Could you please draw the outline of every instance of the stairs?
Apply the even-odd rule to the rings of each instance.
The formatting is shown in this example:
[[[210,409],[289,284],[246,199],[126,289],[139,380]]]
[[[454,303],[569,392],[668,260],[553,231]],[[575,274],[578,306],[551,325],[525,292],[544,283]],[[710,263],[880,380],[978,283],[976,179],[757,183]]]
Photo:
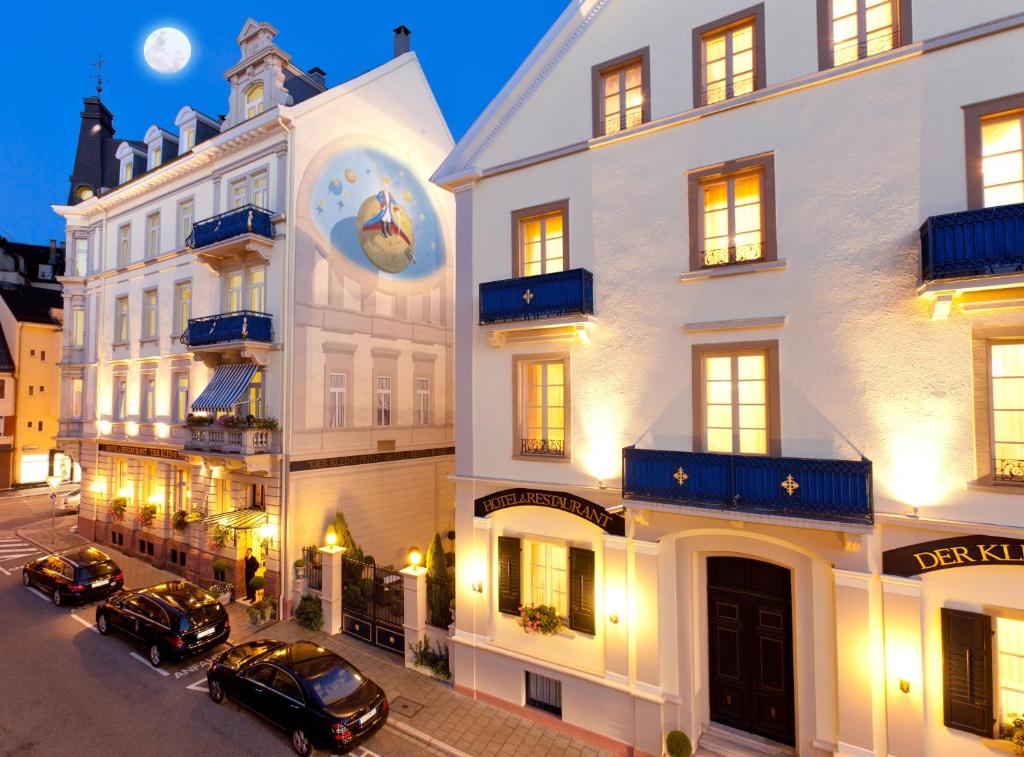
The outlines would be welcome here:
[[[796,753],[794,748],[748,733],[716,723],[711,723],[704,726],[693,757],[795,757]]]

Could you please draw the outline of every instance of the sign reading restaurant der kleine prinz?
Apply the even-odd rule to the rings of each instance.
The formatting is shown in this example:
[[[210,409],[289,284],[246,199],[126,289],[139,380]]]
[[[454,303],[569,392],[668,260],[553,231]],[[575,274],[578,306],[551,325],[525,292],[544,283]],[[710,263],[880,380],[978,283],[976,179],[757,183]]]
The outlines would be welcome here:
[[[980,535],[972,535],[932,541],[885,551],[883,555],[883,572],[890,575],[911,576],[945,569],[974,566],[995,565],[1016,565],[1024,567],[1024,540]]]
[[[597,526],[610,535],[625,536],[625,519],[621,513],[611,513],[596,503],[561,492],[518,488],[500,491],[475,500],[475,517],[485,517],[503,509],[522,506],[536,506],[560,510],[581,518]]]

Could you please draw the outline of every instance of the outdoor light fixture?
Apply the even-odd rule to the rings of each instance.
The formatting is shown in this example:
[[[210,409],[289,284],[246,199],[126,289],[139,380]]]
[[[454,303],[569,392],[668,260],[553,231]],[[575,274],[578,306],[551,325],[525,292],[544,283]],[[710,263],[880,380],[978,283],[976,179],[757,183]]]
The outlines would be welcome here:
[[[131,487],[125,487],[120,488],[117,493],[118,496],[126,499],[130,499],[132,495],[132,491]]]
[[[410,567],[415,568],[419,568],[423,560],[422,552],[416,547],[409,548],[407,555],[407,562]]]
[[[481,594],[483,593],[483,581],[480,579],[476,579],[471,582],[471,589],[475,592]]]
[[[899,680],[899,687],[902,693],[909,694],[910,690],[910,681],[901,677]]]
[[[106,495],[106,486],[104,482],[100,480],[95,480],[90,488],[91,492],[96,495],[102,497]]]
[[[328,529],[326,535],[325,540],[328,547],[334,548],[337,542],[337,535],[332,527]]]
[[[608,617],[610,622],[614,624],[619,624],[619,613],[614,611],[610,613]]]
[[[162,502],[162,497],[157,494],[152,494],[147,500],[148,504],[156,506],[160,505]]]
[[[267,521],[258,528],[257,534],[261,542],[261,551],[265,560],[268,555],[270,550],[273,546],[276,533],[276,528]]]

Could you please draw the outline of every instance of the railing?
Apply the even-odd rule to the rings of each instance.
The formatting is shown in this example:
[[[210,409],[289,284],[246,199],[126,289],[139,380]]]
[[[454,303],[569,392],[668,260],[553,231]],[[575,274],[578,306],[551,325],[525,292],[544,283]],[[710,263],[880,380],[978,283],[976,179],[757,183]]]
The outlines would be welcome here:
[[[922,272],[922,281],[927,282],[950,277],[995,275],[1024,270],[1024,203],[1001,206],[929,217],[920,228]]]
[[[521,439],[521,455],[530,455],[564,457],[565,451],[565,445],[564,440],[530,439]]]
[[[273,324],[271,315],[254,311],[243,310],[200,318],[190,319],[186,331],[179,337],[182,344],[192,347],[247,340],[265,342],[273,342]]]
[[[479,323],[485,324],[575,315],[594,315],[593,275],[585,269],[573,269],[568,271],[482,283],[479,287]]]
[[[185,444],[186,449],[246,455],[269,453],[274,452],[276,430],[261,428],[222,428],[214,426],[194,426],[188,428],[189,437]]]
[[[1024,460],[1008,459],[997,459],[995,462],[995,469],[993,475],[993,480],[997,482],[1006,483],[1024,483]]]
[[[623,450],[623,499],[659,501],[743,512],[861,524],[873,524],[872,463],[865,458],[855,461],[755,456],[638,449],[629,446]]]
[[[58,436],[63,437],[80,437],[83,433],[83,421],[77,420],[65,421],[61,420],[59,423],[59,427]]]
[[[321,555],[317,547],[313,546],[303,547],[303,553],[306,585],[312,590],[322,591],[322,568]]]
[[[195,223],[186,241],[186,246],[192,250],[215,244],[245,234],[254,234],[273,239],[275,234],[272,220],[273,216],[269,211],[252,204],[247,204]]]

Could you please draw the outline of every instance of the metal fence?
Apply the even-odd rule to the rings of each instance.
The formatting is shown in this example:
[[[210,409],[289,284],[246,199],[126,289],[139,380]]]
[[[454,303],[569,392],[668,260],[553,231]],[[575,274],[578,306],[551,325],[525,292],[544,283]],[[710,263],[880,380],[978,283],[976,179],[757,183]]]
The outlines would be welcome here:
[[[342,595],[343,631],[367,642],[401,654],[405,654],[404,641],[404,588],[402,575],[396,569],[350,558],[342,558]]]
[[[479,284],[479,323],[485,324],[573,315],[594,315],[593,275],[587,269],[572,269],[559,272],[483,283]]]
[[[1020,271],[1024,268],[1024,204],[1013,204],[974,210],[929,217],[920,228],[922,276],[924,282],[950,277],[992,275],[1002,273]]]
[[[186,241],[186,246],[194,250],[245,234],[256,234],[271,239],[275,236],[271,212],[251,203],[222,213],[195,223]]]
[[[317,547],[312,546],[303,548],[305,572],[305,579],[307,584],[310,589],[319,591],[322,590],[322,568],[321,555]]]

